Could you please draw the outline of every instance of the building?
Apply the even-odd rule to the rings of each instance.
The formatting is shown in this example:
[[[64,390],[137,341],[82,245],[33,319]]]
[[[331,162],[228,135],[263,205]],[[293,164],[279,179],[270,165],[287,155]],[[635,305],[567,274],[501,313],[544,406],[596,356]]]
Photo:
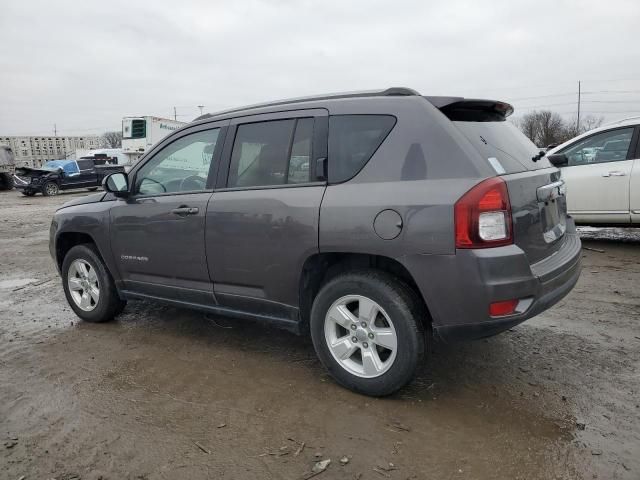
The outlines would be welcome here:
[[[12,150],[16,160],[16,166],[27,166],[37,168],[47,161],[68,158],[74,158],[77,149],[88,150],[98,148],[102,145],[100,136],[91,135],[89,136],[0,136],[0,145],[8,145]]]

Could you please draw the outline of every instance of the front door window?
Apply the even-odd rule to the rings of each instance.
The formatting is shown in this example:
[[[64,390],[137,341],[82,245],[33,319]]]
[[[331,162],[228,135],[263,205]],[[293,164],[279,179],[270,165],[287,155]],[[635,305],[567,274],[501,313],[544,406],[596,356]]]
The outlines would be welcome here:
[[[142,195],[152,195],[185,192],[196,192],[205,190],[208,176],[219,134],[219,128],[195,133],[182,137],[172,143],[159,152],[138,171],[135,180],[135,191]]]

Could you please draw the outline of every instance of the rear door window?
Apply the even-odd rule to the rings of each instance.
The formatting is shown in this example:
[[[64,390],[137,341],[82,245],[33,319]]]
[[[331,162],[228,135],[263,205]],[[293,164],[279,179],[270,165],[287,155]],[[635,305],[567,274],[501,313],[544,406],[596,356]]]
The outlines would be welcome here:
[[[328,149],[329,167],[328,174],[330,183],[339,183],[351,179],[363,168],[393,128],[396,122],[395,117],[388,115],[334,115],[329,117],[329,130]]]
[[[238,126],[233,146],[227,187],[254,187],[306,183],[310,182],[310,162],[312,151],[314,118],[309,118],[276,120],[246,124],[242,124]]]

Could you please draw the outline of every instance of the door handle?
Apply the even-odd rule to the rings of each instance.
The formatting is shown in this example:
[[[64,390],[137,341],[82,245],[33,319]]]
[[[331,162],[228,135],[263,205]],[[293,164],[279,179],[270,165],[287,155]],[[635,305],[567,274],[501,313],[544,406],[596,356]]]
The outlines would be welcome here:
[[[601,174],[603,177],[620,176],[626,176],[626,173],[622,171],[609,171],[611,172]]]
[[[182,206],[171,210],[171,214],[175,214],[181,216],[194,215],[198,214],[199,210],[197,207],[194,207]]]

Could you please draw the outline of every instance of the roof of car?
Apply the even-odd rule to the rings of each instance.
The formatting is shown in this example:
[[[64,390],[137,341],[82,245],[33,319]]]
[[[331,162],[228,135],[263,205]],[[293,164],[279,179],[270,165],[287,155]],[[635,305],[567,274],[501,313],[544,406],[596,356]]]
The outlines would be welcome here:
[[[438,109],[449,107],[465,107],[490,109],[498,112],[506,117],[513,112],[513,107],[506,103],[493,100],[475,99],[467,99],[463,97],[451,96],[423,96],[415,90],[407,87],[391,87],[386,89],[363,91],[335,93],[278,100],[231,109],[213,113],[208,113],[197,117],[194,121],[221,119],[234,115],[240,116],[251,113],[255,110],[260,110],[289,105],[301,106],[306,103],[377,97],[417,97],[425,99]]]
[[[213,113],[208,113],[198,117],[193,121],[197,121],[255,109],[278,106],[326,100],[333,100],[366,97],[403,96],[419,96],[420,94],[415,90],[405,87],[393,87],[382,90],[376,90],[335,93],[320,95],[291,98],[256,104],[221,111]]]
[[[566,141],[563,143],[558,145],[547,151],[547,155],[554,154],[568,145],[573,143],[577,140],[584,138],[596,133],[623,127],[640,125],[640,117],[630,117],[611,122],[583,133]]]

